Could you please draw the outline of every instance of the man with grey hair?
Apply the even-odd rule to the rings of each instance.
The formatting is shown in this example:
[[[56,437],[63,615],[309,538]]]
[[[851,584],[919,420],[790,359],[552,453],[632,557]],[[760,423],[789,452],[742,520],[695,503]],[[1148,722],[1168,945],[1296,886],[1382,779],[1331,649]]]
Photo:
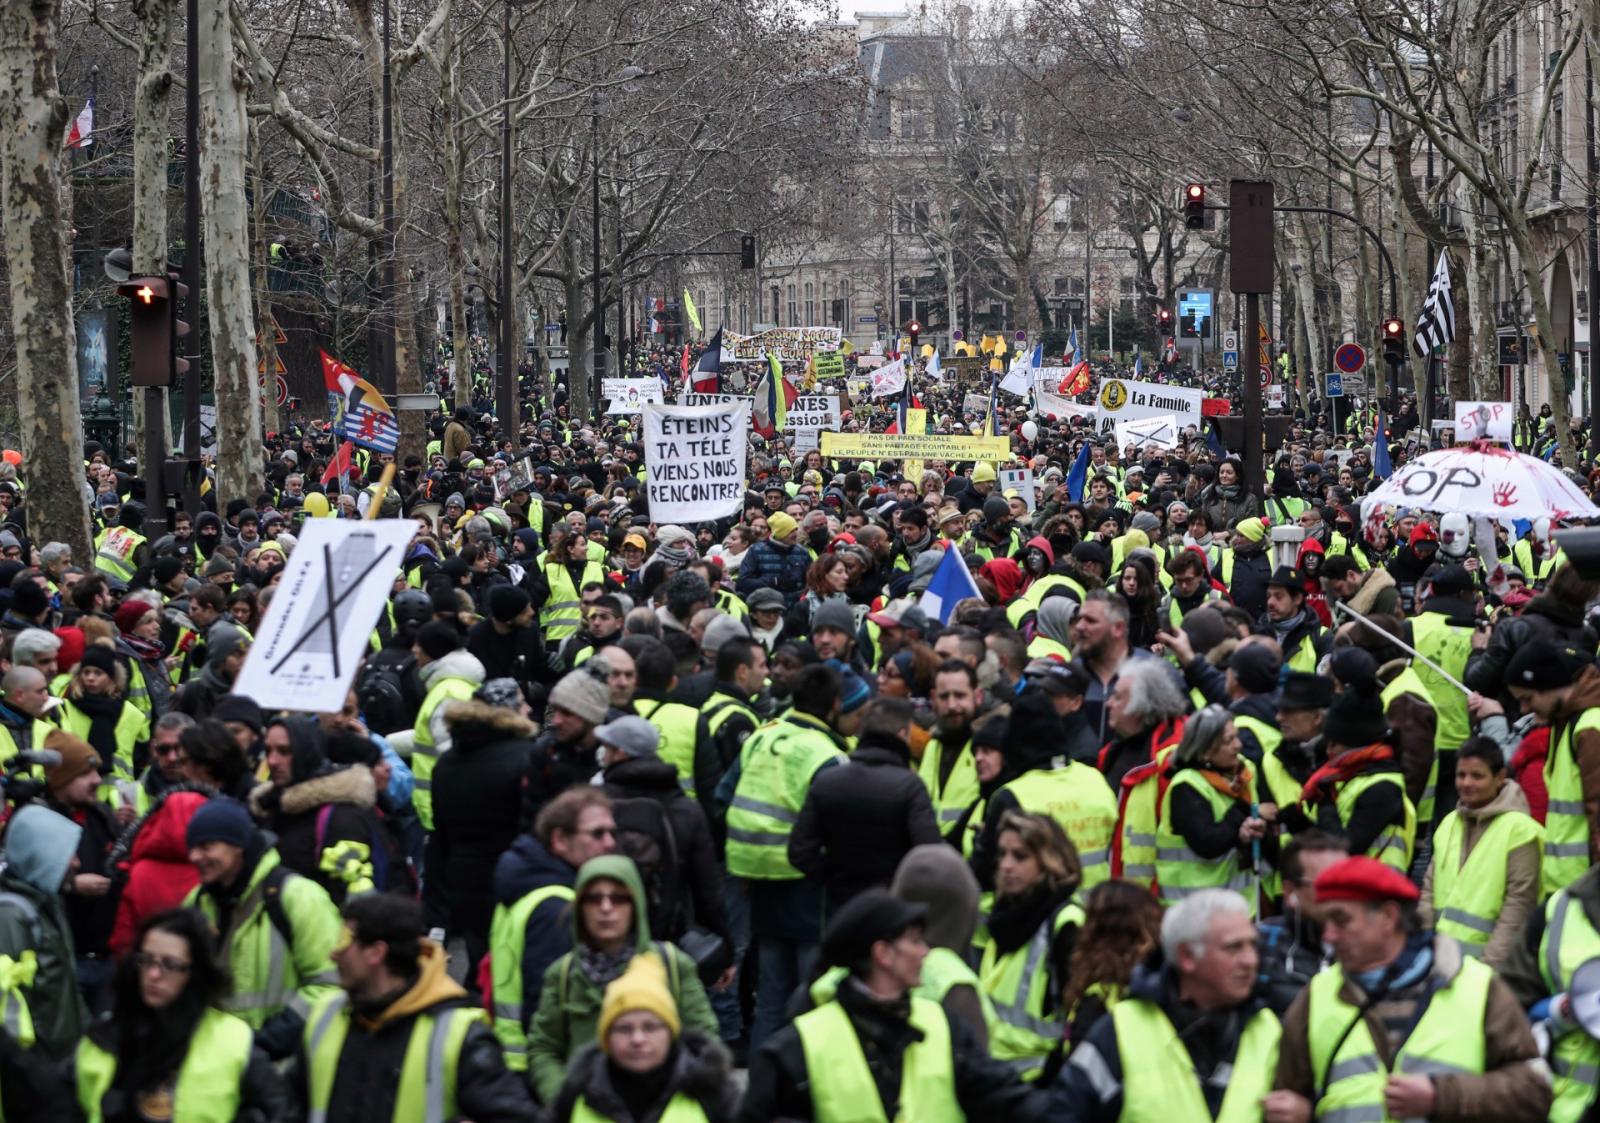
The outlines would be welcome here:
[[[148,811],[155,799],[171,788],[185,781],[186,758],[181,743],[182,734],[197,723],[188,715],[174,711],[163,714],[154,724],[148,746],[150,763],[138,779],[137,812],[142,815]]]
[[[1126,995],[1093,1025],[1052,1088],[1052,1116],[1087,1123],[1114,1123],[1123,1118],[1150,1118],[1161,1114],[1171,1119],[1260,1118],[1260,1104],[1272,1087],[1280,1028],[1277,1017],[1254,992],[1258,962],[1255,931],[1248,902],[1232,889],[1205,889],[1186,898],[1167,912],[1161,924],[1162,962],[1136,968]]]
[[[40,550],[40,565],[46,576],[52,593],[58,591],[66,571],[72,564],[72,549],[70,545],[62,542],[48,542]]]
[[[1182,732],[1181,718],[1190,710],[1190,701],[1173,666],[1156,657],[1129,659],[1113,682],[1104,706],[1102,734],[1105,738],[1097,764],[1115,790],[1131,769],[1155,759],[1160,749],[1176,743]]]
[[[37,628],[28,628],[17,634],[12,643],[11,652],[11,662],[13,667],[31,667],[39,671],[49,683],[59,674],[58,658],[62,641],[52,632]]]

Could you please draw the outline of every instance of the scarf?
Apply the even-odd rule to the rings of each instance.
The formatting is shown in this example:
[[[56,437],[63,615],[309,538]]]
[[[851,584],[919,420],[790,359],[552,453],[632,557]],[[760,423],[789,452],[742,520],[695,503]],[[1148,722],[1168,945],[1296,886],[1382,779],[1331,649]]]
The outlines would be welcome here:
[[[675,542],[668,545],[659,545],[651,560],[663,562],[671,572],[675,572],[682,569],[698,556],[685,544],[681,542]]]
[[[1282,621],[1269,621],[1273,634],[1273,638],[1287,651],[1286,640],[1295,630],[1303,625],[1312,615],[1311,610],[1303,606],[1298,612]]]
[[[1390,745],[1380,742],[1361,748],[1348,750],[1331,759],[1309,777],[1302,789],[1302,800],[1308,804],[1321,802],[1332,797],[1334,788],[1353,778],[1370,765],[1394,760],[1394,750]]]
[[[988,922],[990,937],[999,955],[1004,955],[1024,945],[1071,897],[1077,886],[1076,880],[1070,885],[1053,888],[1042,880],[1015,897],[995,899]]]
[[[136,635],[126,634],[121,637],[128,648],[143,661],[160,660],[163,656],[163,649],[159,643],[150,641]]]
[[[1255,795],[1253,785],[1253,772],[1246,762],[1240,760],[1236,770],[1231,778],[1210,764],[1202,763],[1196,766],[1199,775],[1214,789],[1224,795],[1240,802],[1251,804],[1255,804]]]
[[[86,739],[99,756],[103,766],[109,770],[110,764],[117,754],[116,725],[124,704],[122,699],[106,695],[84,695],[71,701],[73,706],[90,717],[90,727]]]
[[[614,954],[595,949],[580,941],[575,949],[580,968],[591,983],[603,990],[610,983],[622,975],[637,949],[631,944],[626,945],[618,952]]]

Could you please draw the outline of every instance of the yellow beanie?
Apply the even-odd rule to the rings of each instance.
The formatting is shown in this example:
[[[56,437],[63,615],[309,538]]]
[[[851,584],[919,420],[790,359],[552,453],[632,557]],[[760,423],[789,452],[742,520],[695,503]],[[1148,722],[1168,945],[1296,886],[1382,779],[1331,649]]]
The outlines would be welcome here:
[[[799,528],[795,519],[782,510],[769,515],[767,519],[769,529],[773,540],[781,541]]]
[[[598,1024],[598,1042],[602,1051],[609,1053],[608,1038],[613,1024],[622,1014],[633,1011],[647,1011],[657,1016],[667,1025],[673,1037],[678,1037],[681,1025],[678,1010],[668,986],[666,972],[660,959],[654,952],[635,956],[623,974],[607,986],[604,994]]]
[[[1266,529],[1264,520],[1257,518],[1249,518],[1239,522],[1237,526],[1237,532],[1248,540],[1254,542],[1262,541],[1266,536]]]

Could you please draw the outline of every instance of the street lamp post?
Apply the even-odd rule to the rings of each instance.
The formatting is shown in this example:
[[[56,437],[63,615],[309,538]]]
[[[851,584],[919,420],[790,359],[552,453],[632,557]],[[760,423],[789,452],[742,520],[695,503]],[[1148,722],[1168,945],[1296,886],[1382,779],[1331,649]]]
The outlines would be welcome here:
[[[381,164],[384,258],[382,275],[381,326],[381,353],[377,362],[378,388],[382,394],[392,397],[396,393],[395,344],[396,319],[394,311],[395,265],[397,234],[394,193],[392,78],[391,63],[391,0],[385,0],[383,10],[381,100]]]

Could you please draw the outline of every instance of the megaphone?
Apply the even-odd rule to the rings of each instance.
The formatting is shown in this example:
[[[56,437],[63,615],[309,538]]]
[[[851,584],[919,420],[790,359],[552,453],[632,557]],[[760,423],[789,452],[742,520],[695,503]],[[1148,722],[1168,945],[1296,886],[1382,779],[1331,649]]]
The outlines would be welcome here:
[[[1577,1022],[1590,1037],[1600,1038],[1600,957],[1594,957],[1581,964],[1574,972],[1567,990],[1571,1018]]]

